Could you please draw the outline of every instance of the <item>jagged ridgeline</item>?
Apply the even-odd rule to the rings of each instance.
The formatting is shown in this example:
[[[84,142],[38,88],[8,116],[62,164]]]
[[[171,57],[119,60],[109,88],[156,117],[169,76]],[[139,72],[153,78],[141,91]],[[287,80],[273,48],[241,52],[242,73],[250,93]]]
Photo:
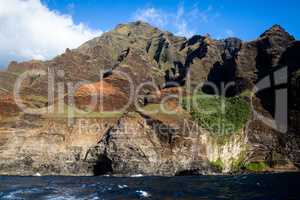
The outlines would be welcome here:
[[[296,40],[279,25],[273,26],[254,41],[244,42],[236,38],[216,40],[208,36],[197,35],[190,38],[179,37],[143,22],[118,25],[115,29],[85,43],[77,49],[67,49],[65,53],[49,61],[12,62],[5,71],[0,71],[0,174],[19,175],[30,175],[38,173],[45,175],[100,175],[108,173],[127,175],[135,174],[164,175],[210,174],[216,172],[269,171],[285,171],[298,170],[300,165],[300,112],[299,108],[300,50],[300,42]],[[269,126],[256,116],[253,110],[269,119],[275,119],[278,115],[275,108],[279,101],[278,92],[287,88],[288,102],[288,127],[285,132],[278,128]],[[22,82],[20,90],[21,101],[26,107],[33,108],[51,107],[52,112],[33,114],[25,113],[15,102],[13,91],[16,80],[25,72],[33,69],[37,71]],[[137,103],[142,109],[131,103],[121,112],[113,112],[124,107],[131,100],[130,88],[137,88],[145,82],[152,82],[152,86],[142,87],[137,94],[145,96],[137,98]],[[267,76],[268,88],[253,94],[254,85],[259,85]],[[162,99],[172,94],[177,94],[182,91],[183,99],[171,98],[162,103]],[[91,98],[98,97],[100,92],[103,96],[103,100],[90,107]],[[75,84],[84,80],[74,91],[69,90],[68,84]],[[54,88],[53,100],[48,98],[49,88]],[[226,92],[221,93],[223,86],[231,85]],[[79,112],[73,105],[87,112]],[[54,84],[49,75],[54,76]],[[69,96],[75,97],[71,103]],[[125,73],[132,82],[125,78]],[[214,88],[207,83],[213,83]]]

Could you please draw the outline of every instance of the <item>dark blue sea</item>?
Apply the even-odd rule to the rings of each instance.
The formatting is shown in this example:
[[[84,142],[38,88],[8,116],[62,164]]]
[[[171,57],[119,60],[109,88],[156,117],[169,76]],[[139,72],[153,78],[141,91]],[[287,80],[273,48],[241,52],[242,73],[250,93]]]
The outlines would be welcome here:
[[[113,199],[120,200],[143,199],[159,199],[172,200],[176,199],[189,200],[300,200],[300,173],[286,173],[282,174],[273,174],[226,176],[203,176],[181,177],[26,177],[0,176],[0,200],[98,200]]]

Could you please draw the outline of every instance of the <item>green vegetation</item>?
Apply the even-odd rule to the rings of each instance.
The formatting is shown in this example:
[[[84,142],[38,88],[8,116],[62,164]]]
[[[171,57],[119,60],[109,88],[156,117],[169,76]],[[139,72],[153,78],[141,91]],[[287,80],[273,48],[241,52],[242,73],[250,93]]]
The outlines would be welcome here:
[[[297,70],[295,73],[295,77],[297,78],[300,77],[300,70]]]
[[[147,106],[141,108],[147,115],[147,113],[152,114],[167,114],[172,115],[176,114],[175,111],[170,108],[166,105],[156,104],[150,104],[146,105]]]
[[[144,107],[142,107],[142,110],[146,112],[156,112],[154,113],[162,112],[161,105],[159,104],[149,104]]]
[[[26,100],[35,101],[43,102],[47,103],[48,101],[48,97],[44,96],[29,95],[27,95],[26,98]]]
[[[287,165],[288,163],[288,162],[285,157],[285,156],[275,151],[273,151],[272,154],[272,161],[271,159],[270,164],[271,166],[282,165]]]
[[[44,96],[31,95],[27,95],[25,96],[21,96],[20,102],[25,105],[27,109],[30,109],[43,108],[47,107],[48,102],[48,98]]]
[[[185,110],[189,111],[192,116],[193,120],[199,123],[199,125],[206,129],[212,133],[216,136],[227,136],[237,132],[243,128],[248,120],[250,115],[250,107],[245,97],[240,96],[227,98],[218,96],[207,95],[203,94],[199,94],[194,96],[185,98],[182,103]]]
[[[249,99],[252,95],[252,91],[251,91],[247,89],[248,90],[244,90],[240,95],[242,97],[249,97]]]
[[[244,165],[244,168],[249,171],[258,172],[266,170],[268,167],[268,165],[264,162],[251,162],[253,163],[248,163]]]
[[[222,172],[224,168],[224,164],[220,158],[217,159],[219,160],[213,161],[210,162],[211,166],[215,168],[217,171]]]
[[[86,111],[79,110],[72,106],[71,106],[64,104],[63,108],[65,109],[60,112],[56,111],[55,111],[52,113],[45,114],[44,117],[49,118],[117,118],[122,116],[124,114],[120,112],[108,112],[110,111],[104,112]]]
[[[0,114],[0,124],[6,124],[13,123],[17,121],[19,117],[18,115],[16,116],[1,116]]]
[[[12,72],[10,73],[15,75],[18,76],[24,73],[25,71],[26,73],[26,69],[22,68],[17,68],[19,69],[16,69]]]
[[[178,105],[169,105],[166,103],[164,104],[149,104],[141,108],[140,112],[154,120],[158,120],[164,122],[168,124],[182,123],[183,124],[185,119],[190,119],[190,114],[183,109],[179,107],[175,107]]]
[[[233,160],[232,159],[231,167],[232,171],[237,172],[235,171],[240,171],[241,169],[245,169],[245,165],[244,163],[246,156],[246,151],[242,151],[239,156],[239,157]]]

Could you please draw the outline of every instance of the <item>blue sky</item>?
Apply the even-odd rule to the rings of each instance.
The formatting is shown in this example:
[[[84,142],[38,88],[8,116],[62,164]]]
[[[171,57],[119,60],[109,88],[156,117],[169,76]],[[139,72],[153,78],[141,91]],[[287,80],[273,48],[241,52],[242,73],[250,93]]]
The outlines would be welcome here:
[[[151,0],[147,1],[139,0],[133,0],[129,1],[121,0],[0,0],[0,69],[6,66],[12,61],[22,61],[34,59],[44,60],[50,59],[64,52],[66,48],[76,48],[85,42],[93,38],[101,35],[104,31],[108,31],[114,28],[117,24],[140,20],[146,21],[165,30],[172,32],[177,35],[189,37],[195,34],[210,34],[212,38],[220,39],[233,36],[238,37],[244,40],[253,40],[270,27],[275,24],[279,24],[298,39],[300,38],[300,21],[298,15],[300,5],[300,1],[296,0],[283,1],[269,0],[225,0]]]
[[[170,15],[178,12],[179,7],[183,8],[187,22],[187,29],[193,33],[204,34],[208,33],[216,38],[221,38],[229,36],[236,36],[246,40],[256,39],[262,32],[274,24],[280,24],[287,30],[297,38],[300,38],[300,22],[298,14],[300,6],[300,1],[296,0],[287,0],[286,2],[281,0],[245,0],[241,1],[233,0],[185,0],[187,1],[155,0],[146,1],[140,0],[132,0],[130,1],[118,0],[45,0],[43,2],[51,9],[63,13],[72,15],[75,23],[83,22],[90,27],[96,29],[100,29],[106,31],[114,28],[116,24],[132,21],[136,19],[135,13],[139,10],[143,10],[153,8],[163,15]],[[188,13],[195,11],[197,8],[203,19],[195,17],[189,21]],[[175,33],[178,32],[171,22],[163,26],[163,28]]]

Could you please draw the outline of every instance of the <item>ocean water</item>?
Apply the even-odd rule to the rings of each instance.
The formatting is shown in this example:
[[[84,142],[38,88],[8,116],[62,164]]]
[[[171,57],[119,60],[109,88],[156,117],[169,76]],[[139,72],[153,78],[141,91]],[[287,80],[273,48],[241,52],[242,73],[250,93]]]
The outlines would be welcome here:
[[[0,200],[92,200],[113,199],[120,200],[143,199],[159,199],[172,200],[176,199],[189,200],[300,200],[300,173],[285,173],[281,174],[273,174],[226,176],[204,176],[182,177],[81,177],[28,177],[0,176]]]

